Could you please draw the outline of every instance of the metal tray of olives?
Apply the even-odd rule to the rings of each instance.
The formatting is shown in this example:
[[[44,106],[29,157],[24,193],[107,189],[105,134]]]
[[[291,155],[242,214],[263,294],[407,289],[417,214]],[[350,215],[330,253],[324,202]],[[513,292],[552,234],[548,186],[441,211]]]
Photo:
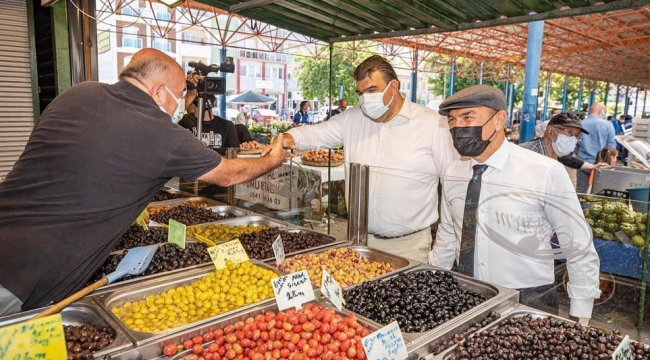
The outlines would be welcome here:
[[[270,228],[272,227],[285,228],[289,226],[287,223],[279,221],[275,219],[268,217],[260,215],[254,215],[252,214],[247,216],[224,220],[216,221],[194,225],[190,225],[200,227],[200,226],[217,225],[225,225],[234,227],[237,226],[250,226],[248,225],[259,226],[264,225]]]
[[[226,205],[212,205],[211,207],[209,203],[209,207],[205,208],[222,216],[232,215],[236,218],[246,216],[250,214],[250,211],[243,210],[234,206]],[[151,203],[155,206],[174,206],[181,205],[183,200],[188,200],[186,199],[181,199],[177,200],[171,200],[168,202]],[[189,198],[192,199],[208,200],[213,203],[222,204],[218,202],[210,199],[197,197],[198,198]],[[149,226],[162,226],[160,224],[151,220],[149,223]],[[171,204],[169,203],[181,201],[182,202]],[[218,220],[221,221],[231,220],[230,219]],[[205,224],[203,223],[199,224],[195,224],[190,226]]]
[[[475,307],[441,324],[426,332],[412,332],[414,333],[403,332],[404,339],[408,343],[418,343],[441,328],[469,317],[473,317],[479,312],[482,307],[489,306],[488,304],[501,303],[503,295],[512,294],[512,290],[496,285],[489,284],[458,273],[452,273],[457,279],[461,287],[474,292],[485,296],[487,300]],[[441,271],[450,273],[450,271],[427,265],[421,265],[414,268],[387,276],[383,278],[371,281],[386,281],[391,278],[407,273],[415,272]],[[375,324],[380,327],[388,324],[381,324],[354,312],[357,316]],[[359,284],[346,288],[347,291],[361,284]]]
[[[490,303],[484,303],[477,306],[477,312],[462,315],[455,321],[446,323],[439,326],[425,336],[412,343],[408,350],[412,354],[416,354],[418,358],[426,357],[427,360],[433,359],[435,350],[456,335],[464,332],[478,322],[482,322],[492,312],[496,312],[502,316],[511,312],[514,306],[517,306],[519,301],[519,291],[505,288],[505,291],[497,296],[501,301],[490,301]],[[442,354],[453,347],[453,345],[442,351],[439,355]]]
[[[160,190],[170,193],[171,194],[184,196],[181,198],[174,199],[159,201],[153,201],[147,206],[156,206],[160,204],[164,205],[167,202],[171,201],[184,200],[190,198],[196,197],[196,195],[188,192],[183,191],[173,188],[167,186],[163,186]],[[211,199],[207,199],[213,202],[215,202],[215,201]],[[206,198],[202,198],[200,199],[204,199]]]
[[[327,249],[333,247],[338,247],[349,242],[342,240],[338,240],[332,236],[314,231],[294,225],[286,228],[281,228],[280,230],[292,233],[301,232],[316,234],[320,237],[322,241],[322,245],[320,245],[289,253],[284,254],[287,258],[295,255],[300,254],[316,251],[323,249]],[[268,263],[275,262],[275,257],[264,259],[260,261]]]
[[[92,300],[82,299],[61,311],[63,325],[71,325],[75,326],[90,325],[97,327],[108,327],[112,329],[116,336],[112,343],[99,351],[93,353],[94,358],[100,358],[106,355],[134,347],[134,345],[122,329],[107,315],[98,308]],[[49,307],[44,307],[0,318],[0,328],[26,321]]]
[[[103,293],[92,297],[106,313],[110,314],[111,318],[122,327],[125,332],[139,345],[162,338],[173,333],[190,329],[208,322],[237,313],[249,310],[258,305],[270,302],[275,302],[274,298],[267,299],[226,312],[219,314],[214,317],[208,318],[160,333],[145,333],[130,329],[124,324],[112,313],[111,309],[126,302],[144,300],[146,296],[160,293],[176,287],[188,285],[194,281],[202,278],[215,270],[213,265],[207,265],[197,270],[159,277],[148,281],[139,282],[129,287],[122,288],[116,291]],[[277,269],[273,267],[256,260],[251,260],[252,263],[263,268],[270,270],[279,275],[285,275]]]
[[[191,351],[184,351],[171,358],[165,357],[162,352],[165,345],[170,344],[181,344],[186,340],[199,336],[208,331],[215,330],[245,319],[251,317],[271,311],[278,312],[277,303],[273,302],[257,306],[245,312],[241,312],[218,319],[213,319],[208,322],[159,339],[155,342],[116,354],[111,357],[112,360],[154,359],[158,358],[172,360],[178,360],[189,354]],[[367,327],[372,333],[379,328],[375,325],[359,318],[359,323]],[[322,303],[333,309],[339,314],[347,316],[352,313],[344,309],[339,311],[329,304],[316,300],[315,299],[314,303]],[[319,291],[315,290],[316,299],[321,299]],[[207,347],[211,342],[202,344]]]
[[[360,245],[352,245],[348,244],[340,244],[340,246],[333,246],[323,249],[309,251],[303,254],[317,254],[336,248],[340,248],[342,247],[356,251],[360,254],[362,258],[366,258],[372,261],[383,262],[389,263],[392,266],[393,270],[369,280],[378,280],[412,268],[419,265],[420,263],[406,258],[384,252],[380,250]],[[345,289],[350,288],[353,286],[344,287]]]

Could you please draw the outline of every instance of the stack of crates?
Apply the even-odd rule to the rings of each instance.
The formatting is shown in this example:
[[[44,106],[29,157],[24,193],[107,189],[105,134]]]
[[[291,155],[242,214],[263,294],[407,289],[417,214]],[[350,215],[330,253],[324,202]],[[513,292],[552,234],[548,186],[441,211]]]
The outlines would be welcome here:
[[[637,138],[646,140],[646,141],[650,140],[650,119],[645,119],[635,118],[633,121],[633,130],[632,135]]]

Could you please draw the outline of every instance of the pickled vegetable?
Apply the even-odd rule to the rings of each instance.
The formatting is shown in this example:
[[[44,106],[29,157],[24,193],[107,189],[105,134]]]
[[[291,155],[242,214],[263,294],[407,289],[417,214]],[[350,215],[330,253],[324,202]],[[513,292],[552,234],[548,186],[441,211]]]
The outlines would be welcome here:
[[[350,286],[379,276],[394,270],[389,263],[383,262],[372,261],[367,258],[363,258],[359,252],[351,249],[343,248],[331,249],[318,254],[309,254],[299,255],[287,260],[279,266],[280,270],[291,273],[307,269],[310,278],[316,285],[320,286],[322,278],[322,269],[324,266],[327,270],[342,287]]]

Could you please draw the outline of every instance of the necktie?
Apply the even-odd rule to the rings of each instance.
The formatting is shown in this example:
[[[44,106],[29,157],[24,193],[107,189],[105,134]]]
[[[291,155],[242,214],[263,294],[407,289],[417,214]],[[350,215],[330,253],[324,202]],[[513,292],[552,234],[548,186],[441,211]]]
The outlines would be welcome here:
[[[460,256],[458,269],[460,273],[474,277],[474,251],[477,222],[477,211],[479,203],[482,175],[489,166],[478,164],[473,166],[473,175],[468,185],[465,201],[462,230]]]

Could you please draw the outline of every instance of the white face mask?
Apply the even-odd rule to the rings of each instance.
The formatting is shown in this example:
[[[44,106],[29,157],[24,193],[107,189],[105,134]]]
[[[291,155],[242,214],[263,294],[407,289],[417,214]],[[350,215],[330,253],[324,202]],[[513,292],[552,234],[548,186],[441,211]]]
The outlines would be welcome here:
[[[177,98],[169,88],[165,85],[164,86],[166,90],[171,96],[175,101],[177,104],[178,107],[182,99]],[[176,109],[175,108],[173,112],[172,110],[172,114],[167,113],[167,110],[161,105],[159,105],[160,110],[165,113],[171,116]]]
[[[384,105],[383,100],[384,95],[390,87],[390,81],[384,91],[380,93],[365,93],[361,95],[359,99],[359,103],[365,115],[374,120],[381,118],[388,110],[390,105],[394,98],[394,94],[393,96],[387,105]]]
[[[560,157],[571,154],[574,151],[577,144],[577,137],[573,136],[558,134],[557,139],[552,142],[552,147],[555,153]]]

